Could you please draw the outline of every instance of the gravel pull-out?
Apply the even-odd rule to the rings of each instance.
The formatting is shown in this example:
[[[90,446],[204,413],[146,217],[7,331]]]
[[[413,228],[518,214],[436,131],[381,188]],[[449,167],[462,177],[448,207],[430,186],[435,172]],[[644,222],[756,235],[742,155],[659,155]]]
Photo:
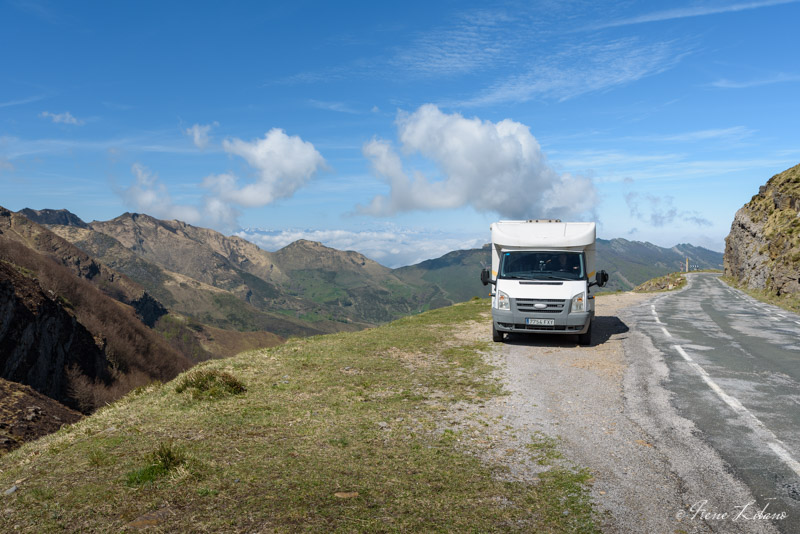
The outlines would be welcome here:
[[[694,436],[692,423],[678,416],[670,404],[668,394],[659,384],[668,376],[665,364],[646,336],[629,327],[649,307],[650,294],[625,293],[598,297],[593,345],[584,348],[568,336],[513,337],[502,344],[494,344],[490,358],[510,395],[498,397],[482,405],[460,406],[452,416],[451,423],[460,425],[468,447],[487,461],[504,467],[501,477],[534,482],[541,471],[548,468],[535,461],[526,445],[533,440],[551,439],[563,455],[562,464],[588,468],[592,474],[591,493],[600,515],[600,522],[604,532],[700,533],[713,532],[777,532],[767,521],[740,521],[712,516],[716,512],[753,501],[747,488],[727,473],[724,463],[712,449]],[[488,338],[490,326],[488,315],[486,323],[473,325],[471,335],[478,338]]]

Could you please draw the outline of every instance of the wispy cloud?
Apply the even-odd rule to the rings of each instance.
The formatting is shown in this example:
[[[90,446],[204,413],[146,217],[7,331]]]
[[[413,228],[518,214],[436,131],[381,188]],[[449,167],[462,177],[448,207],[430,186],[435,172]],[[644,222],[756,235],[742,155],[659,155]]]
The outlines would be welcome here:
[[[631,216],[640,221],[649,223],[652,227],[662,227],[677,220],[689,222],[697,226],[712,226],[712,222],[703,217],[699,213],[694,211],[680,210],[674,206],[674,198],[670,196],[659,196],[630,192],[624,195],[625,201],[629,208]]]
[[[396,76],[399,70],[409,77],[437,77],[469,74],[481,70],[515,63],[517,54],[530,42],[530,28],[524,27],[525,21],[503,11],[478,9],[453,13],[447,24],[416,32],[409,41],[387,50],[377,50],[374,56],[361,58],[339,65],[332,65],[319,70],[302,72],[276,80],[267,81],[264,86],[277,85],[309,84],[345,80],[355,77]]]
[[[196,153],[195,149],[186,147],[183,143],[174,138],[164,136],[162,132],[149,132],[135,137],[117,138],[97,140],[91,139],[38,139],[28,140],[10,136],[0,136],[0,154],[12,160],[21,157],[33,155],[53,155],[62,154],[73,151],[106,152],[110,150],[132,152],[144,152],[185,154]]]
[[[638,153],[613,150],[607,151],[590,150],[586,151],[575,150],[566,158],[553,158],[560,167],[574,170],[591,168],[596,172],[596,183],[644,181],[667,184],[699,180],[709,180],[715,177],[722,177],[744,171],[770,169],[782,170],[797,163],[797,151],[777,151],[759,158],[690,159],[692,153]]]
[[[0,102],[0,108],[10,107],[15,106],[22,105],[34,102],[41,100],[46,97],[42,95],[33,96],[20,99],[3,102]]]
[[[504,102],[524,102],[538,97],[564,101],[583,94],[605,90],[634,82],[643,78],[661,73],[677,65],[691,50],[674,42],[641,43],[636,37],[607,42],[577,44],[549,56],[541,56],[526,68],[523,73],[498,82],[476,97],[458,104],[465,106],[489,105]]]
[[[665,136],[656,139],[666,141],[687,142],[704,141],[716,139],[727,140],[740,140],[750,136],[756,131],[742,126],[719,129],[710,129]]]
[[[457,14],[452,24],[421,33],[407,46],[397,51],[389,62],[392,67],[424,75],[443,75],[462,74],[488,67],[496,67],[498,63],[507,63],[508,52],[515,47],[518,33],[511,31],[509,26],[513,26],[516,19],[501,11],[478,10]]]
[[[790,74],[780,73],[772,76],[762,78],[743,81],[734,81],[726,79],[721,79],[711,83],[710,85],[714,87],[726,89],[743,89],[780,83],[795,82],[800,82],[800,75],[796,74]]]
[[[342,102],[335,102],[323,101],[311,99],[308,102],[311,106],[320,109],[332,111],[341,113],[354,114],[360,114],[359,111],[346,104]]]
[[[215,121],[213,123],[204,125],[196,124],[184,130],[185,134],[193,139],[194,145],[203,151],[210,143],[210,130],[215,127],[219,126],[219,123]]]
[[[46,111],[44,111],[39,114],[39,118],[47,118],[51,119],[53,123],[67,124],[74,125],[83,125],[84,121],[76,118],[68,111],[59,114],[53,113]]]
[[[47,22],[55,24],[63,22],[63,16],[59,13],[47,2],[39,0],[10,0],[9,4],[21,11],[27,13]]]
[[[713,6],[696,6],[664,10],[618,20],[598,23],[590,26],[581,28],[581,30],[595,30],[647,23],[712,15],[756,9],[797,2],[799,0],[764,0],[766,1],[742,2],[733,4]]]

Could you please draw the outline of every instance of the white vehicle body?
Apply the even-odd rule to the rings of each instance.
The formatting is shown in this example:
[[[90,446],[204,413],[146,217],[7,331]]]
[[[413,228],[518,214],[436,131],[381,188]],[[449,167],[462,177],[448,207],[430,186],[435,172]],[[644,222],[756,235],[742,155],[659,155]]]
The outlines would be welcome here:
[[[493,340],[501,341],[506,333],[528,333],[577,334],[581,344],[591,344],[591,327],[594,315],[594,286],[603,286],[608,277],[603,270],[598,277],[595,271],[596,239],[596,225],[592,222],[563,222],[555,220],[530,220],[526,221],[501,221],[491,225],[492,241],[492,271],[482,273],[482,280],[495,286],[492,298]]]

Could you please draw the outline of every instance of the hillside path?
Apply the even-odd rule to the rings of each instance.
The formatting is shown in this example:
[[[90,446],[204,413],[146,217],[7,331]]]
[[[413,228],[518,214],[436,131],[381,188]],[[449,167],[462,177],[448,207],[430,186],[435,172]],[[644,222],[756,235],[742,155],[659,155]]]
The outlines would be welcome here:
[[[497,373],[510,395],[497,397],[479,406],[459,406],[450,422],[461,427],[468,448],[488,462],[502,467],[501,474],[511,480],[535,481],[538,473],[546,469],[533,458],[527,445],[543,438],[554,439],[565,460],[556,460],[561,464],[588,468],[592,472],[591,494],[600,514],[603,532],[676,532],[697,533],[720,532],[759,533],[779,532],[769,520],[734,519],[740,508],[755,500],[746,486],[731,475],[720,455],[696,435],[695,425],[675,412],[670,393],[662,386],[669,376],[667,365],[646,334],[635,327],[658,295],[623,293],[598,297],[593,345],[582,348],[567,336],[512,337],[504,344],[492,344],[493,350],[487,357],[498,367]],[[474,324],[469,331],[475,338],[490,339],[489,310],[485,324]]]

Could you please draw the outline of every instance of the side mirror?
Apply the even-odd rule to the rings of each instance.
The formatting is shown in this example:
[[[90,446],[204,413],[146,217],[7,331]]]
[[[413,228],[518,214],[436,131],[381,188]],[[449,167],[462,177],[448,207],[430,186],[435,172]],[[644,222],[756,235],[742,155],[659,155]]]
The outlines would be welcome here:
[[[491,283],[493,284],[495,283],[491,278],[491,274],[489,270],[490,269],[483,269],[481,272],[480,277],[481,281],[483,284],[485,286]]]
[[[609,276],[607,272],[601,269],[596,275],[594,282],[589,283],[589,287],[596,285],[600,287],[605,286],[609,279]]]

